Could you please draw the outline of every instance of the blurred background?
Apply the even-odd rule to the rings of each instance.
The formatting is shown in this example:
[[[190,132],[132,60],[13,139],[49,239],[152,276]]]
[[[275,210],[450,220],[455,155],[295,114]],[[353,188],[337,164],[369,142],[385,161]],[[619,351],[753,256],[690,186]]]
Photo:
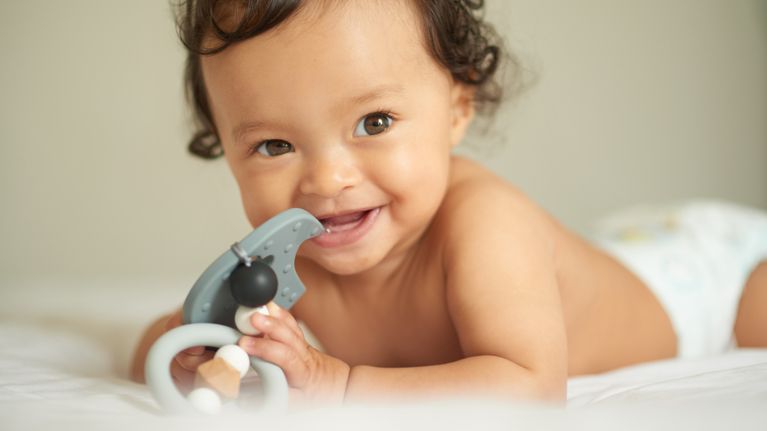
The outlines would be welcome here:
[[[0,290],[39,280],[70,281],[151,280],[171,280],[189,288],[208,263],[250,230],[241,209],[238,192],[223,160],[209,163],[186,154],[186,144],[192,128],[182,89],[183,50],[176,37],[170,6],[166,0],[0,1],[0,255]],[[463,149],[520,187],[571,228],[585,234],[598,216],[629,205],[700,197],[719,198],[767,209],[767,0],[579,0],[488,0],[487,15],[525,66],[534,85],[499,112],[488,133],[469,136],[479,151]]]

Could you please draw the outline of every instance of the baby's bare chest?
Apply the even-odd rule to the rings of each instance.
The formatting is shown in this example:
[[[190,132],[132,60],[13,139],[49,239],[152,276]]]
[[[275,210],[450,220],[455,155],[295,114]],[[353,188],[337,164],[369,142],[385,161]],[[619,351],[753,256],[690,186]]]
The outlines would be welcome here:
[[[392,367],[431,365],[460,359],[462,355],[457,335],[448,311],[444,291],[444,282],[429,277],[410,284],[403,294],[387,298],[385,294],[378,298],[349,295],[342,300],[338,298],[318,300],[314,307],[301,317],[327,353],[354,365],[368,365]]]
[[[446,314],[437,312],[417,313],[423,310],[411,310],[401,309],[386,313],[368,312],[351,313],[336,321],[332,328],[322,325],[314,332],[327,352],[353,365],[367,365],[395,367],[428,365],[452,361],[461,358],[461,351],[455,331]]]

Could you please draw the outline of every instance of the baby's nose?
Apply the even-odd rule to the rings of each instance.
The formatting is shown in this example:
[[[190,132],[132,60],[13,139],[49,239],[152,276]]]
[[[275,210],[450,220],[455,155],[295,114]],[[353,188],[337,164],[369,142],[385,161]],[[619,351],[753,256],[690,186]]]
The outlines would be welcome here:
[[[356,186],[361,180],[362,176],[358,166],[354,159],[350,155],[339,152],[310,160],[305,162],[303,175],[299,190],[306,195],[315,195],[327,198],[332,198],[337,196],[346,189]]]

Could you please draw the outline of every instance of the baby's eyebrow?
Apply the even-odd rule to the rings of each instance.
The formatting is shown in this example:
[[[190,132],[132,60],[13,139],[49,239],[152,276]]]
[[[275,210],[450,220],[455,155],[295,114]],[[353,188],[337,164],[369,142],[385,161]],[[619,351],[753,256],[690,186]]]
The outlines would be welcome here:
[[[264,126],[264,122],[257,120],[247,121],[240,123],[233,129],[232,134],[233,141],[236,143],[240,142],[245,135],[252,130],[257,129]]]
[[[394,84],[391,85],[387,84],[383,84],[375,87],[357,96],[350,97],[347,101],[350,105],[354,105],[363,104],[387,96],[399,94],[403,93],[404,89],[402,85]]]

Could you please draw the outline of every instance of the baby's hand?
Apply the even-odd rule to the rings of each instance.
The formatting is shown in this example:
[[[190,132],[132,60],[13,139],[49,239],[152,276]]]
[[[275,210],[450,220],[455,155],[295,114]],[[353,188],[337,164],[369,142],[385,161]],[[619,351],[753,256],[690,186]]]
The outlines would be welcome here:
[[[277,365],[284,370],[291,391],[291,399],[295,401],[305,401],[310,403],[339,404],[343,401],[350,368],[345,362],[320,352],[308,344],[297,322],[290,313],[271,302],[268,306],[270,316],[254,312],[251,318],[251,324],[263,334],[257,337],[243,336],[238,343],[247,353]]]
[[[206,350],[204,346],[196,346],[183,350],[177,354],[171,364],[170,368],[170,372],[173,379],[180,391],[187,393],[193,389],[194,381],[197,368],[202,364],[213,358],[214,352]],[[180,310],[168,318],[165,327],[165,333],[183,324],[182,323],[182,311]]]

